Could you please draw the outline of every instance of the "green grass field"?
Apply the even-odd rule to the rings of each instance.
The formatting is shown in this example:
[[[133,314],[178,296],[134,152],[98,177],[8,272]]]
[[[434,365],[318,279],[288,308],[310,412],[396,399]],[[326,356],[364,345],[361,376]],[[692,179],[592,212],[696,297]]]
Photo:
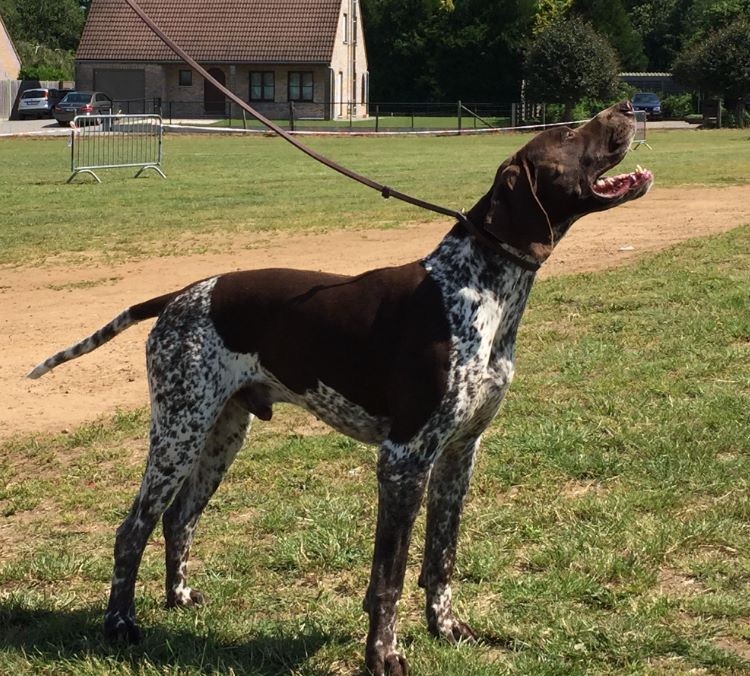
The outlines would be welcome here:
[[[0,185],[4,191],[0,206],[0,263],[39,262],[50,256],[92,254],[116,258],[188,253],[210,245],[222,248],[222,238],[250,232],[398,226],[438,218],[433,214],[390,200],[383,200],[378,194],[322,167],[279,139],[171,135],[165,139],[165,168],[168,180],[152,175],[132,180],[133,170],[103,170],[101,186],[85,176],[69,186],[69,151],[66,137],[50,140],[0,139]],[[468,208],[489,188],[498,164],[530,136],[511,134],[485,137],[415,138],[311,138],[309,144],[341,163],[410,194],[456,208]],[[750,157],[747,130],[710,132],[666,132],[650,134],[653,150],[642,149],[628,156],[621,166],[628,171],[639,161],[654,171],[660,186],[689,185],[726,185],[750,181]]]
[[[614,271],[554,278],[536,284],[519,337],[516,380],[496,421],[486,435],[464,515],[454,591],[456,609],[484,638],[481,645],[454,648],[426,636],[422,595],[416,584],[424,530],[423,514],[416,527],[400,616],[400,641],[415,674],[742,674],[750,667],[750,224],[721,236],[691,241]],[[109,585],[114,530],[127,512],[140,480],[147,442],[147,411],[127,411],[59,437],[21,437],[0,446],[0,674],[360,674],[366,622],[360,603],[367,583],[375,516],[375,450],[333,433],[319,433],[299,411],[281,406],[270,424],[259,423],[201,520],[193,552],[192,581],[211,601],[196,611],[163,610],[163,549],[158,531],[146,548],[136,596],[144,640],[138,647],[112,646],[102,640],[100,625]],[[165,241],[185,231],[229,236],[249,226],[277,229],[396,226],[431,216],[380,199],[321,171],[271,139],[216,139],[168,137],[167,181],[106,175],[103,185],[64,185],[67,174],[57,141],[0,141],[16,162],[0,165],[0,181],[15,188],[0,204],[0,256],[14,264],[85,251],[137,257],[160,253]],[[498,160],[524,139],[514,136],[483,139],[326,140],[315,146],[402,189],[461,207],[487,188]],[[627,157],[654,170],[660,185],[722,185],[750,181],[747,132],[653,135],[654,151]]]

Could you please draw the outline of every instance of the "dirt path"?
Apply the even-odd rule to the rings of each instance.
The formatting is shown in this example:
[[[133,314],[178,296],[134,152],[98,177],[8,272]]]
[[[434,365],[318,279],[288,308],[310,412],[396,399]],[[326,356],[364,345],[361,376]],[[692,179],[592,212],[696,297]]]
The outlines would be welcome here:
[[[33,382],[23,376],[42,359],[97,329],[130,304],[176,289],[204,276],[236,269],[283,266],[355,273],[374,267],[398,264],[419,258],[430,251],[451,225],[446,221],[398,230],[355,231],[256,239],[250,237],[228,241],[225,254],[159,258],[119,265],[59,266],[48,264],[38,269],[0,268],[0,412],[0,440],[28,432],[61,432],[116,410],[143,406],[148,400],[145,378],[144,341],[152,322],[133,327],[106,346]],[[722,188],[655,189],[646,198],[607,213],[590,216],[578,222],[540,273],[541,277],[579,271],[589,271],[615,266],[643,254],[688,238],[721,232],[750,221],[750,186]]]

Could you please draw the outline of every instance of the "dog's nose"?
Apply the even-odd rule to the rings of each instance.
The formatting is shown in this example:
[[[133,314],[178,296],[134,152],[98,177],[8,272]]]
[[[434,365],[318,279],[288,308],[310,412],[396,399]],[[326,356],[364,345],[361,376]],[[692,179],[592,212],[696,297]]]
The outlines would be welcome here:
[[[617,110],[623,114],[627,116],[632,116],[634,113],[634,109],[630,100],[626,100],[621,102],[617,106]]]

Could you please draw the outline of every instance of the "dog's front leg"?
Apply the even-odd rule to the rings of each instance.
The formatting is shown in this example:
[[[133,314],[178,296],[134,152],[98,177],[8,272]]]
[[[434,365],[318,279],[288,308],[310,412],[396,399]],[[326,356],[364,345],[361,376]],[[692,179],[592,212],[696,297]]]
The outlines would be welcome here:
[[[426,613],[429,632],[454,643],[462,640],[475,641],[476,636],[469,626],[454,617],[452,607],[452,597],[451,580],[454,568],[461,514],[474,464],[479,437],[455,441],[445,448],[432,469],[428,490],[426,536],[423,565],[418,584],[426,589]]]
[[[396,628],[396,606],[402,591],[409,545],[413,524],[421,503],[429,469],[422,458],[414,458],[408,447],[387,442],[382,446],[378,470],[379,491],[377,524],[371,577],[365,601],[365,610],[369,615],[369,628],[366,647],[366,666],[376,676],[387,674],[402,676],[408,672],[406,661],[397,651]]]

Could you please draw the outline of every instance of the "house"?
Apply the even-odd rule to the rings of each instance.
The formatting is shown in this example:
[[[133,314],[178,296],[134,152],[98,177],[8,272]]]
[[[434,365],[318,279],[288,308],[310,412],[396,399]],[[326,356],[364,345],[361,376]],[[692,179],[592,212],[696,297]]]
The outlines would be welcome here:
[[[0,16],[0,81],[17,79],[21,68],[21,63],[12,41],[4,23]]]
[[[21,66],[20,60],[1,16],[0,19],[0,120],[9,118],[11,114],[18,89],[18,78]]]
[[[269,118],[286,118],[292,101],[297,117],[329,119],[366,116],[369,93],[367,60],[358,0],[158,0],[139,0],[139,5],[156,24],[221,83]],[[176,117],[230,114],[229,104],[218,90],[180,60],[147,27],[124,0],[93,0],[76,56],[76,88],[104,91],[114,98],[123,112],[140,112],[154,100],[160,101],[164,114]]]

